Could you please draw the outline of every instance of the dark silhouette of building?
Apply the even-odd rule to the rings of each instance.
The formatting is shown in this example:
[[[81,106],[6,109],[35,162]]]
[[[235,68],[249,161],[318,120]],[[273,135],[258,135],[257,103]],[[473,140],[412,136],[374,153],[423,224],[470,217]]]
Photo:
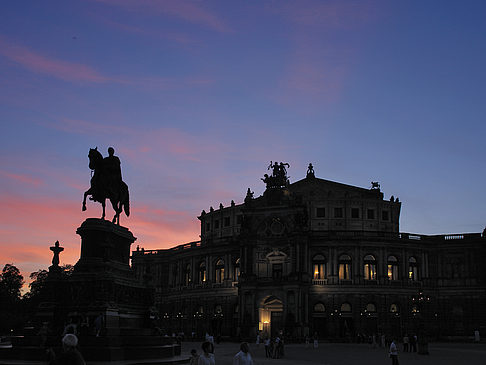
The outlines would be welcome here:
[[[316,334],[320,337],[355,339],[358,334],[386,333],[400,336],[406,333],[419,333],[431,336],[472,336],[477,329],[484,333],[486,329],[485,294],[486,266],[480,264],[486,253],[486,236],[480,233],[440,235],[422,235],[399,232],[400,202],[394,196],[386,200],[378,182],[372,182],[371,190],[316,178],[311,164],[305,179],[289,184],[284,164],[274,163],[272,176],[265,175],[266,190],[262,196],[255,198],[249,188],[243,203],[203,211],[198,218],[201,223],[201,240],[166,249],[150,250],[137,249],[132,255],[132,265],[139,279],[156,288],[155,306],[158,310],[162,327],[170,331],[201,336],[208,332],[218,336],[255,336],[258,331],[275,334],[281,331],[292,338]]]

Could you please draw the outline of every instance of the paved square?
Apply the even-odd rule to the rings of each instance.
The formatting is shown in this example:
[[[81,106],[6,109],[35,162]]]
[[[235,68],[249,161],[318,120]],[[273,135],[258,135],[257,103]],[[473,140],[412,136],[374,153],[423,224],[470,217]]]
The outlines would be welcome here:
[[[374,348],[366,344],[333,344],[325,343],[319,345],[319,349],[306,348],[304,344],[291,344],[286,346],[284,359],[265,359],[265,352],[263,344],[258,347],[254,344],[250,344],[250,351],[253,357],[255,365],[308,365],[312,364],[321,365],[349,365],[368,364],[372,365],[385,364],[392,364],[388,356],[388,351],[382,348]],[[429,345],[429,355],[419,355],[415,353],[399,353],[399,361],[401,365],[408,364],[429,364],[446,365],[453,364],[482,365],[486,364],[486,344],[465,344],[433,343]],[[239,343],[223,343],[215,346],[216,365],[232,365],[233,356],[239,351]],[[182,348],[182,354],[188,354],[192,348],[196,348],[201,354],[201,342],[184,342]]]

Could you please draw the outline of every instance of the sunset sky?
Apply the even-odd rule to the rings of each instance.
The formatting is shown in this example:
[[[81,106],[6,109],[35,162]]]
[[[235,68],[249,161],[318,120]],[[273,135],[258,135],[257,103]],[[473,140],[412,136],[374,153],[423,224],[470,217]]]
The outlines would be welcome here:
[[[369,189],[371,180],[380,182],[386,199],[395,194],[402,202],[401,231],[422,234],[481,232],[486,224],[486,66],[486,1],[282,1],[194,1],[121,0],[61,1],[5,1],[0,4],[0,249],[0,264],[14,263],[25,275],[50,266],[52,255],[48,248],[58,239],[64,248],[60,263],[76,263],[81,246],[76,230],[87,217],[101,217],[101,206],[89,201],[87,213],[81,211],[82,194],[89,186],[88,150],[97,146],[104,156],[111,145],[122,162],[123,179],[130,187],[132,216],[120,218],[138,239],[135,243],[147,249],[165,248],[199,239],[198,216],[203,209],[242,202],[249,186],[258,197],[264,190],[262,178],[271,160],[291,163],[288,171],[292,183],[304,177],[309,162],[313,162],[318,177]]]

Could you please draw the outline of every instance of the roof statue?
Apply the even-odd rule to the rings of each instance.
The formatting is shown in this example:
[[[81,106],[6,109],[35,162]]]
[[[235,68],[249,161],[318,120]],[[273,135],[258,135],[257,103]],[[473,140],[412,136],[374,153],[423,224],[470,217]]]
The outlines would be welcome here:
[[[314,168],[312,164],[313,163],[309,163],[306,176],[308,178],[313,178],[315,177]]]
[[[272,170],[272,175],[264,174],[264,178],[260,179],[266,184],[267,189],[272,188],[281,188],[286,186],[289,184],[289,180],[288,180],[286,167],[291,167],[288,163],[279,162],[281,163],[276,162],[274,163],[271,161],[269,166],[268,166],[267,170]]]
[[[108,147],[108,156],[104,158],[97,148],[90,150],[88,155],[89,161],[89,167],[92,171],[92,177],[90,182],[91,186],[84,194],[82,209],[84,212],[86,209],[86,199],[89,194],[91,200],[101,203],[103,210],[101,219],[105,219],[105,200],[109,199],[115,212],[112,222],[119,224],[119,217],[123,209],[128,217],[130,213],[129,202],[129,195],[128,186],[122,181],[121,168],[121,164],[119,158],[115,156],[113,147]]]
[[[372,181],[371,184],[371,189],[374,190],[380,190],[380,186],[379,182]]]
[[[50,249],[53,253],[52,266],[54,267],[58,267],[59,265],[59,255],[64,249],[64,248],[60,246],[59,241],[56,241],[54,246],[51,246]]]

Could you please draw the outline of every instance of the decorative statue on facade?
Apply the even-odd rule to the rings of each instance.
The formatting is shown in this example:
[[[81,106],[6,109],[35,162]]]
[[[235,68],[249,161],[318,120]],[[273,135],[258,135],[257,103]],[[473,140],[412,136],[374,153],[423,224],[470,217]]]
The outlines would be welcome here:
[[[371,189],[374,190],[380,190],[380,186],[379,182],[372,181],[371,184]]]
[[[128,186],[122,180],[120,161],[118,157],[114,155],[114,150],[111,146],[108,150],[108,155],[105,159],[97,149],[90,149],[88,156],[89,158],[89,168],[93,171],[91,181],[91,187],[84,194],[82,209],[84,212],[86,209],[86,199],[89,194],[91,200],[101,203],[103,210],[101,219],[105,219],[105,200],[108,199],[111,201],[115,213],[112,222],[119,224],[119,217],[123,209],[128,217],[130,213],[129,204],[129,195]]]
[[[271,161],[267,169],[269,170],[272,169],[272,175],[264,174],[264,178],[260,179],[266,184],[267,189],[272,188],[281,188],[287,186],[289,182],[287,175],[286,167],[291,167],[288,163],[279,162],[281,163],[276,162],[274,163]]]
[[[59,241],[56,241],[54,246],[51,246],[50,249],[53,253],[52,266],[56,268],[59,267],[59,262],[60,262],[59,258],[59,254],[64,250],[64,248],[60,246]]]
[[[314,178],[315,176],[314,169],[312,163],[309,163],[306,176],[308,178]]]

